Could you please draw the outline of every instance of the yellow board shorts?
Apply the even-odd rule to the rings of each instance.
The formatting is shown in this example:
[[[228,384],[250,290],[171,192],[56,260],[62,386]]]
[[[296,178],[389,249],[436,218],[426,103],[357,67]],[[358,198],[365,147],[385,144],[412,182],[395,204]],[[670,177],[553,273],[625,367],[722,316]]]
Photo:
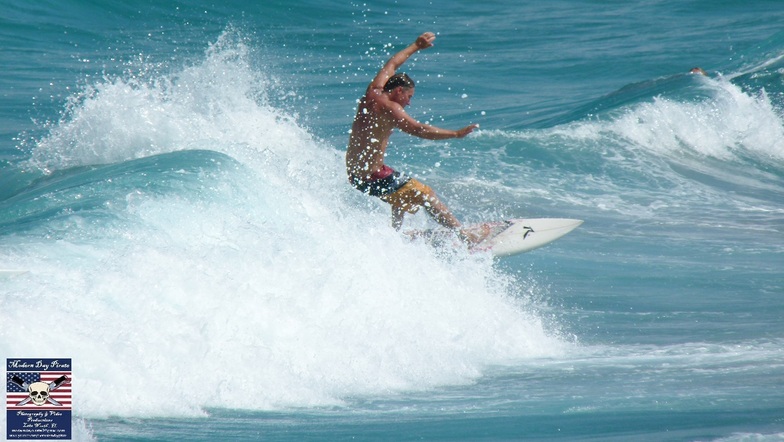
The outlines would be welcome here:
[[[414,214],[423,206],[429,205],[429,201],[433,191],[430,187],[415,179],[412,178],[396,191],[390,194],[378,197],[388,203],[398,212],[406,212]]]
[[[407,212],[413,214],[417,212],[420,207],[429,205],[431,200],[435,197],[434,191],[430,187],[415,179],[395,171],[388,166],[384,166],[381,178],[365,181],[353,176],[349,176],[349,181],[356,189],[373,196],[378,197],[392,206],[393,210],[399,213]]]

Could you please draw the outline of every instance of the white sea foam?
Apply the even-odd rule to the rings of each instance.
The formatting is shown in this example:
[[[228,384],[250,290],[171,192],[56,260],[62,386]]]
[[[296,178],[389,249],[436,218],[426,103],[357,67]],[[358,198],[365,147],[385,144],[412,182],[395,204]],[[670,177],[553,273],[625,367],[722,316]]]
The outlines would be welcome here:
[[[778,210],[783,185],[777,171],[784,167],[784,121],[781,114],[764,92],[751,94],[723,78],[694,77],[707,92],[699,99],[687,100],[659,97],[624,105],[598,117],[581,120],[548,129],[517,131],[483,131],[478,134],[480,142],[495,144],[502,139],[503,147],[497,149],[491,160],[503,166],[496,166],[498,178],[509,192],[522,194],[508,199],[529,200],[541,194],[545,201],[561,201],[565,206],[597,208],[601,211],[618,213],[627,218],[685,217],[684,222],[693,222],[692,214],[695,207],[700,207],[703,215],[712,212],[773,213]],[[727,191],[731,191],[737,196],[727,199]],[[559,156],[571,162],[559,163]],[[566,187],[571,192],[559,192]]]
[[[676,157],[685,154],[725,160],[752,155],[779,163],[784,157],[784,116],[774,106],[764,90],[756,94],[750,94],[724,78],[710,79],[698,77],[705,83],[703,87],[711,91],[710,98],[694,101],[655,97],[651,101],[632,104],[620,109],[615,109],[609,118],[582,120],[548,130],[515,132],[497,131],[481,131],[483,135],[524,141],[555,137],[561,138],[566,147],[571,146],[581,147],[581,142],[601,141],[636,147],[657,154]]]
[[[698,102],[677,102],[669,99],[657,98],[652,102],[638,105],[604,129],[633,144],[665,154],[679,154],[692,152],[701,156],[725,160],[734,158],[739,154],[743,156],[753,155],[763,159],[772,159],[778,161],[784,159],[784,122],[763,91],[757,95],[750,95],[727,80],[709,80],[714,98]]]
[[[163,78],[109,78],[75,98],[67,114],[36,147],[31,163],[52,170],[85,165],[119,162],[160,153],[198,148],[218,150],[242,164],[218,181],[204,181],[201,191],[162,195],[146,191],[145,183],[156,177],[140,175],[138,188],[127,195],[125,207],[115,209],[123,222],[98,221],[75,214],[64,219],[59,238],[18,236],[13,249],[4,251],[2,258],[31,270],[0,287],[1,354],[25,356],[64,355],[73,359],[75,407],[82,416],[202,415],[206,407],[261,409],[338,404],[345,398],[469,382],[479,377],[486,366],[525,358],[560,355],[569,345],[527,308],[527,296],[516,280],[495,270],[489,256],[456,254],[445,258],[423,245],[407,243],[388,226],[387,208],[347,187],[339,152],[313,138],[292,116],[265,103],[263,77],[249,65],[243,44],[227,34],[207,52],[204,62]]]

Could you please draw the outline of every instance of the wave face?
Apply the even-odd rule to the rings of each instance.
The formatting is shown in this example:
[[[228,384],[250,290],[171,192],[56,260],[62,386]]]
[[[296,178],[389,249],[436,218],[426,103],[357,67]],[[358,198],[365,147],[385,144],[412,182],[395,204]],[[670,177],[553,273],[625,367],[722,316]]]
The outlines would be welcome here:
[[[425,4],[406,0],[389,3],[136,1],[119,4],[67,0],[5,5],[0,27],[3,104],[0,108],[0,269],[27,273],[0,273],[0,357],[68,357],[73,360],[78,439],[123,440],[224,439],[228,427],[242,439],[335,439],[335,435],[399,434],[446,439],[778,440],[781,434],[784,288],[781,277],[784,223],[784,11],[768,2],[634,1],[619,6],[580,1]],[[477,122],[482,128],[465,139],[434,142],[394,133],[386,162],[430,184],[465,223],[524,217],[585,219],[581,228],[543,249],[500,260],[456,248],[438,249],[406,240],[389,227],[389,207],[352,189],[346,181],[343,156],[356,101],[383,61],[422,31],[437,31],[436,46],[409,59],[404,68],[418,84],[409,112],[419,120],[450,129]],[[434,226],[424,213],[406,218],[405,229]],[[708,75],[688,73],[694,65],[703,67]]]
[[[14,180],[4,189],[2,231],[6,246],[0,261],[30,272],[3,283],[2,323],[18,325],[3,330],[3,354],[24,354],[31,339],[39,343],[38,352],[70,355],[81,363],[80,409],[86,415],[196,413],[208,406],[257,409],[334,404],[349,396],[470,382],[488,365],[560,353],[569,345],[528,306],[528,289],[520,289],[515,280],[494,268],[489,257],[462,254],[445,260],[424,245],[411,245],[388,228],[386,209],[344,185],[341,153],[314,138],[292,115],[269,104],[268,94],[277,92],[264,73],[249,66],[247,45],[230,30],[210,46],[199,63],[165,76],[105,78],[69,98],[67,112],[32,148],[28,159],[6,167]],[[136,395],[105,395],[119,385],[148,399],[139,405]],[[28,321],[31,310],[46,321]]]

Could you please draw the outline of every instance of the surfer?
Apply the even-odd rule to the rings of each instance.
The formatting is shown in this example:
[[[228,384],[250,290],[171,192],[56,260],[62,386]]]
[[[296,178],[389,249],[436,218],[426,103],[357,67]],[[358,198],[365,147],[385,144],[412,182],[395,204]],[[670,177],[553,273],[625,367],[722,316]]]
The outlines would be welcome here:
[[[391,132],[396,128],[411,135],[430,140],[438,140],[465,137],[479,126],[474,124],[455,130],[444,129],[419,122],[410,116],[404,109],[410,103],[415,91],[415,84],[408,75],[396,72],[408,58],[418,51],[433,46],[435,34],[427,32],[419,36],[416,41],[390,58],[368,86],[365,94],[360,100],[351,131],[346,156],[346,164],[349,181],[353,187],[372,196],[376,196],[391,205],[393,227],[400,230],[405,213],[416,213],[422,206],[434,220],[445,227],[457,230],[462,238],[470,242],[477,242],[483,239],[483,235],[460,230],[461,224],[437,196],[432,188],[385,165],[384,158]]]

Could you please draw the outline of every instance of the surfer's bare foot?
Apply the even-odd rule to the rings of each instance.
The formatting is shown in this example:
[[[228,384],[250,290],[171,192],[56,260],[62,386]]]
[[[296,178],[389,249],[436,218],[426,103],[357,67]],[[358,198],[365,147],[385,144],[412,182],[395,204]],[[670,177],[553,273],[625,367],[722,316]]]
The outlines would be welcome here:
[[[492,233],[491,227],[487,224],[483,224],[467,229],[458,229],[458,235],[461,240],[467,244],[472,246],[480,243],[488,237]]]

